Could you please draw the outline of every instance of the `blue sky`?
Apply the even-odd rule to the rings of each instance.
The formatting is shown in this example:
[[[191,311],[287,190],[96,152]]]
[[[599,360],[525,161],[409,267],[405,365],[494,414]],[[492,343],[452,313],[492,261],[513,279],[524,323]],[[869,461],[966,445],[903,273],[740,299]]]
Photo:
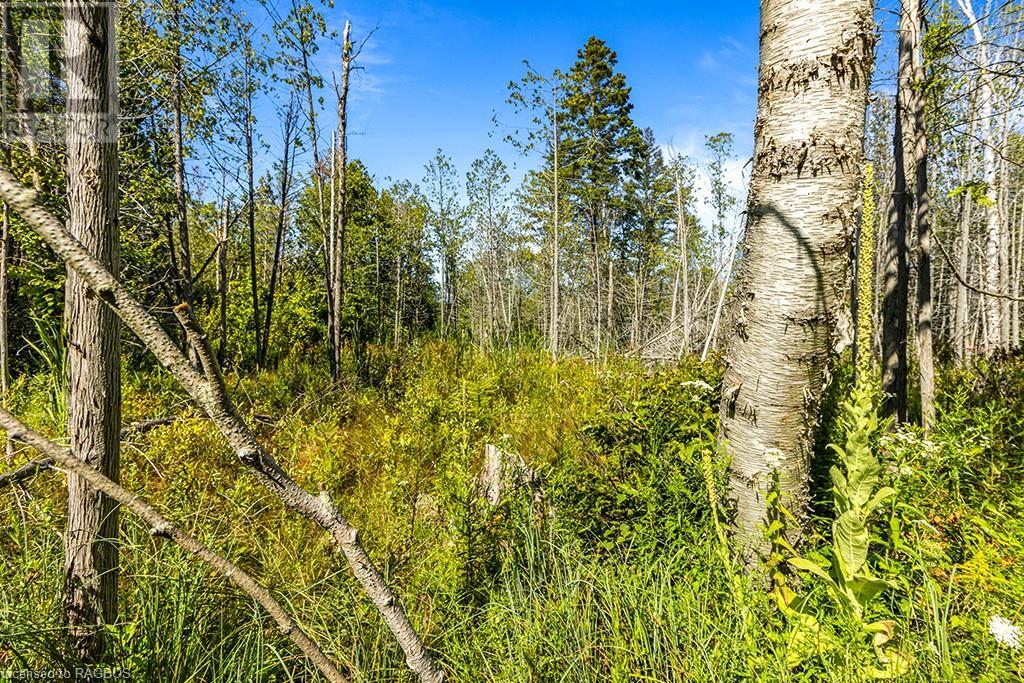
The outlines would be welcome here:
[[[739,183],[740,171],[750,153],[756,93],[758,2],[685,3],[644,0],[534,1],[493,2],[350,0],[328,11],[328,21],[339,33],[346,17],[352,20],[356,40],[377,26],[360,59],[362,69],[354,75],[350,108],[350,154],[364,161],[377,179],[396,178],[422,179],[424,165],[440,146],[462,171],[489,146],[521,170],[530,164],[503,143],[491,120],[495,113],[506,119],[512,114],[505,104],[508,81],[522,76],[524,58],[542,73],[572,65],[576,51],[591,34],[604,39],[619,55],[619,67],[631,85],[635,122],[653,128],[659,141],[701,162],[705,135],[727,130],[736,136],[736,161],[729,170],[734,184]],[[338,46],[323,44],[316,65],[327,78],[338,65]],[[262,131],[272,145],[278,126],[267,108]],[[328,99],[321,129],[327,132],[334,121],[332,97]],[[287,0],[277,0],[278,7],[287,8]]]

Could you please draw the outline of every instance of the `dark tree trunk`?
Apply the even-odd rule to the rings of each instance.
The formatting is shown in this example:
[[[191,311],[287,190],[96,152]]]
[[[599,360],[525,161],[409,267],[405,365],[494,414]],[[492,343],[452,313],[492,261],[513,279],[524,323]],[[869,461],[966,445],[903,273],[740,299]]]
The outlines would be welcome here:
[[[261,367],[266,364],[274,302],[279,275],[279,268],[282,259],[283,241],[287,218],[288,202],[288,196],[291,189],[291,171],[290,164],[292,152],[292,137],[294,121],[294,107],[290,106],[286,114],[284,125],[284,146],[279,190],[280,194],[273,260],[266,302],[266,313],[264,322],[261,352],[257,359],[257,364]]]
[[[882,409],[883,415],[895,418],[896,422],[905,422],[907,412],[907,353],[908,299],[907,226],[909,195],[907,191],[906,174],[905,131],[914,129],[910,115],[910,101],[912,89],[912,50],[905,19],[901,19],[901,29],[899,33],[899,72],[895,102],[896,110],[893,144],[894,158],[894,181],[890,219],[885,242],[882,336],[882,390],[884,394]]]

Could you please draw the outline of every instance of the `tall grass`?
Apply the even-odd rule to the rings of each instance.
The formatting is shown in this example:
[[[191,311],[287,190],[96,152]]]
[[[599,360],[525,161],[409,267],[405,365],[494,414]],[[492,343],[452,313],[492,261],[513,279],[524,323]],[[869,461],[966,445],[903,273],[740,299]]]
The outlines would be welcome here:
[[[788,625],[765,595],[764,584],[724,562],[707,499],[722,473],[700,457],[714,433],[716,367],[695,365],[654,371],[614,359],[602,370],[572,359],[553,364],[539,351],[487,355],[433,343],[406,357],[370,356],[373,387],[332,387],[300,360],[288,359],[275,371],[230,380],[244,411],[254,416],[262,440],[306,484],[324,483],[360,529],[375,560],[399,594],[452,681],[482,683],[693,681],[861,681],[868,650],[853,637],[827,659],[786,666]],[[1020,654],[995,648],[985,632],[985,620],[995,611],[1019,622],[1024,596],[1024,556],[1012,511],[1024,508],[1024,486],[1005,456],[991,452],[992,434],[1012,443],[1013,410],[999,424],[962,429],[941,424],[931,445],[909,432],[886,442],[886,465],[901,502],[875,530],[875,570],[898,584],[872,617],[895,619],[902,648],[915,656],[907,681],[1010,681],[1024,670]],[[364,682],[409,681],[401,653],[323,534],[287,513],[238,468],[209,423],[191,414],[125,444],[123,480],[212,547],[233,559],[268,585],[331,657]],[[120,621],[108,631],[115,662],[143,681],[317,681],[319,677],[250,601],[127,516],[123,522]],[[73,664],[61,628],[63,481],[50,473],[22,488],[0,491],[0,672]],[[527,492],[496,508],[468,503],[483,443],[497,443],[522,455],[540,473],[547,507],[538,513]],[[128,376],[126,413],[134,419],[168,414],[181,398],[160,377]],[[996,481],[1006,496],[1005,510],[970,516],[962,506]],[[39,425],[50,419],[39,409],[46,385],[25,382],[17,399]],[[845,626],[824,595],[808,585],[809,605],[841,635]],[[831,522],[827,517],[812,523],[805,551],[822,561],[820,534]],[[945,420],[978,421],[980,412],[960,404]],[[933,528],[910,541],[906,531],[917,518],[935,521]]]

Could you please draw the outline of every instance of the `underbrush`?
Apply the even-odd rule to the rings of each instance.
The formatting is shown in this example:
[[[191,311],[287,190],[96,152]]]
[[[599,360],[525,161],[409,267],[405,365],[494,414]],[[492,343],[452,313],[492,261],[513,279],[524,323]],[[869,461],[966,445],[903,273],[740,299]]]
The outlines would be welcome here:
[[[715,438],[719,367],[690,360],[657,370],[620,358],[598,368],[573,357],[554,363],[540,351],[489,354],[435,341],[401,354],[372,348],[364,359],[367,382],[330,386],[324,369],[294,356],[272,371],[227,378],[232,394],[273,454],[304,486],[325,486],[351,521],[453,681],[862,681],[867,645],[857,640],[855,625],[835,609],[820,584],[792,576],[817,619],[839,638],[828,655],[792,662],[791,628],[760,580],[722,564],[709,488],[721,496],[723,465],[707,466]],[[1009,681],[1024,673],[1021,651],[999,645],[988,632],[991,616],[1024,624],[1024,361],[1005,358],[982,367],[944,373],[938,427],[928,440],[910,428],[886,435],[876,444],[884,483],[897,491],[872,517],[870,569],[892,584],[872,607],[871,618],[894,621],[899,647],[913,659],[904,681]],[[180,414],[178,421],[125,440],[123,481],[212,547],[254,574],[280,598],[327,653],[362,681],[409,681],[400,652],[322,532],[286,512],[242,471],[214,429],[159,372],[126,373],[125,422]],[[145,681],[319,681],[287,640],[249,600],[125,514],[123,528],[120,622],[108,632],[117,663]],[[0,671],[67,664],[60,622],[62,479],[51,473],[0,495]],[[535,472],[540,492],[517,490],[496,507],[478,499],[476,482],[485,443],[520,456]],[[13,406],[31,424],[58,438],[62,434],[51,386],[42,375],[19,382]],[[824,489],[800,553],[827,567],[832,493]]]

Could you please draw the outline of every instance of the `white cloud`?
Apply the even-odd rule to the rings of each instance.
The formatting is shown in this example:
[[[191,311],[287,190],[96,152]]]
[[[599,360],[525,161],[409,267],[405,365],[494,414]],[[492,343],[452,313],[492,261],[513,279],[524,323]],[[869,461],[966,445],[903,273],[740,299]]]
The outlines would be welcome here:
[[[683,133],[662,148],[667,158],[682,156],[686,158],[691,167],[695,170],[695,187],[693,209],[703,227],[708,228],[715,222],[715,211],[710,201],[711,195],[708,168],[709,158],[705,144],[705,135],[694,130],[690,130]],[[729,192],[736,200],[732,213],[727,219],[727,231],[732,234],[742,228],[742,212],[745,208],[749,170],[749,151],[743,150],[735,153],[735,157],[725,162],[724,179]]]

